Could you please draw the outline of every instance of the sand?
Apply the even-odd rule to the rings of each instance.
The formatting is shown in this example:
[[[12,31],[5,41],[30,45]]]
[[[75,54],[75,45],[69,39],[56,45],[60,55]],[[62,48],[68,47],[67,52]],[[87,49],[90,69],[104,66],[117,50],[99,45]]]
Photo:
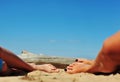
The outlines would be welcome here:
[[[61,69],[59,73],[48,73],[41,71],[36,71],[38,70],[28,73],[27,75],[19,76],[14,76],[0,77],[0,82],[120,82],[120,74],[119,74],[112,75],[114,74],[107,75],[96,75],[88,73],[82,73],[72,74],[68,74]]]
[[[29,62],[40,64],[45,63],[51,63],[58,68],[62,68],[61,69],[59,73],[48,73],[41,71],[37,71],[37,70],[26,74],[22,76],[11,76],[1,77],[0,75],[0,82],[120,82],[120,75],[119,73],[115,74],[105,75],[96,75],[89,73],[81,73],[73,74],[69,74],[65,72],[64,72],[63,68],[64,68],[69,64],[72,62],[74,62],[75,59],[71,58],[67,58],[55,57],[42,56],[36,55],[32,53],[28,52],[24,52],[26,53],[21,53],[25,55],[21,55],[21,57],[24,61]]]

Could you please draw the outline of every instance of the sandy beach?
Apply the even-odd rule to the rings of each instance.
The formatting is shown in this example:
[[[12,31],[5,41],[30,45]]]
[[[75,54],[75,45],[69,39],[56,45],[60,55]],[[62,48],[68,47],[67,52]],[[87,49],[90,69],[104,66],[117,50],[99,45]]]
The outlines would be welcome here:
[[[0,82],[120,82],[120,0],[0,0]],[[43,64],[49,64],[47,65],[41,65]],[[54,71],[56,73],[50,73]],[[77,74],[71,74],[75,72]],[[110,74],[104,74],[108,72]],[[61,69],[59,70],[56,69]]]
[[[30,52],[25,52],[27,51],[23,52],[22,51],[21,55],[18,56],[24,60],[24,61],[29,62],[35,63],[38,64],[50,63],[57,67],[58,68],[60,68],[60,72],[58,73],[47,73],[42,71],[38,71],[38,70],[32,72],[26,73],[25,74],[21,76],[22,75],[14,74],[18,76],[0,76],[0,82],[108,82],[106,81],[113,82],[120,82],[120,75],[119,73],[107,75],[97,75],[89,73],[85,73],[69,74],[64,71],[64,69],[65,67],[72,62],[74,62],[74,60],[76,59],[72,58],[57,57],[51,56],[52,57],[43,55],[42,56],[34,54]]]
[[[61,69],[59,73],[48,73],[41,71],[35,71],[31,72],[26,75],[20,76],[14,76],[4,77],[0,77],[0,82],[108,82],[106,81],[113,82],[120,82],[120,74],[118,74],[112,75],[114,74],[106,75],[96,75],[88,73],[83,73],[73,74],[69,74],[65,73],[63,69]]]

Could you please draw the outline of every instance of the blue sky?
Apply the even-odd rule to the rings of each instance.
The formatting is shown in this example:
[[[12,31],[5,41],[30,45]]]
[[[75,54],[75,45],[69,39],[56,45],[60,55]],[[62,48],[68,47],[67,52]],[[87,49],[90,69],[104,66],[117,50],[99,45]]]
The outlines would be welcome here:
[[[22,50],[27,50],[31,52],[39,54],[41,53],[53,56],[72,57],[77,57],[94,58],[96,57],[101,47],[104,40],[116,32],[120,29],[120,4],[119,6],[120,1],[118,0],[0,0],[0,45],[12,51],[17,54],[20,54]]]

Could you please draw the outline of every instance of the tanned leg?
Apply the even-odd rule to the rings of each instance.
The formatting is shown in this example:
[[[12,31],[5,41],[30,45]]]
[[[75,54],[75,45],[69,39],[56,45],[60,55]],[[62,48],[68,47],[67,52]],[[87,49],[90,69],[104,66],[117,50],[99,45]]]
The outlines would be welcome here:
[[[17,58],[16,54],[12,53],[12,52],[5,49],[1,47],[0,48],[0,58],[2,59],[7,63],[8,67],[19,69],[27,71],[32,71],[35,69],[32,67],[28,64],[18,57]]]
[[[118,68],[116,67],[120,65],[120,31],[118,32],[112,36],[106,39],[103,45],[103,47],[97,57],[93,65],[88,71],[89,72],[93,72],[91,73],[95,72],[98,72],[109,73],[113,72]]]
[[[33,64],[29,64],[25,62],[21,59],[18,57],[13,53],[12,52],[5,49],[1,47],[0,48],[0,58],[5,61],[5,62],[7,65],[7,67],[12,68],[13,68],[25,71],[29,72],[35,70],[40,70],[45,71],[50,73],[53,72],[59,72],[59,70],[57,68],[50,64],[37,65]]]
[[[74,74],[73,73],[85,72],[94,73],[100,72],[105,73],[110,73],[116,71],[117,68],[120,64],[120,31],[118,32],[105,40],[103,44],[103,46],[99,53],[97,57],[94,61],[90,61],[92,62],[88,64],[89,61],[83,60],[82,61],[84,62],[74,62],[74,63],[69,65],[68,67],[67,65],[66,72]],[[86,62],[88,63],[85,63]]]

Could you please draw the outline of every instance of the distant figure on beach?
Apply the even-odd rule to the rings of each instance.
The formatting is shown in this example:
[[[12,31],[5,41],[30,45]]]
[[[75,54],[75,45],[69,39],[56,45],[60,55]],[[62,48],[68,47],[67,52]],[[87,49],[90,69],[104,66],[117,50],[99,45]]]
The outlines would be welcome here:
[[[34,70],[38,70],[45,71],[45,72],[52,73],[59,72],[59,69],[58,69],[54,66],[50,64],[37,65],[33,63],[27,63],[23,61],[23,60],[18,57],[13,53],[12,52],[7,50],[4,48],[0,47],[0,75],[9,75],[13,72],[17,71],[18,69],[18,71],[22,70],[23,71],[30,72]]]
[[[95,60],[80,59],[76,59],[76,61],[68,66],[67,66],[65,70],[66,72],[71,74],[83,72],[92,73],[112,73],[120,69],[120,31],[118,32],[105,40],[101,49],[98,55]]]

